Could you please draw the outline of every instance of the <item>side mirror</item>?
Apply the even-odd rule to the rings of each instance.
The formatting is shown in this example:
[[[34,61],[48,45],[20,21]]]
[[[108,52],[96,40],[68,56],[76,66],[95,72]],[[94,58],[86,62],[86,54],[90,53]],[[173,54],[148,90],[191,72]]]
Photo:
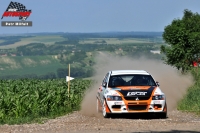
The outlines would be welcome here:
[[[103,82],[102,86],[105,87],[106,87],[107,83],[108,82]]]
[[[160,86],[159,82],[157,80],[156,82],[157,86]]]

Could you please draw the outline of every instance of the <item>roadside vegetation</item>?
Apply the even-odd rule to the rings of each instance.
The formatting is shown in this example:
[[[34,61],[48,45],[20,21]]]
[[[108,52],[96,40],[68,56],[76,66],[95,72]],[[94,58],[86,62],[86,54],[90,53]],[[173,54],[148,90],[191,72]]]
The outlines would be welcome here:
[[[200,115],[200,74],[197,75],[197,71],[195,67],[194,69],[191,70],[191,72],[194,78],[194,82],[195,81],[193,86],[189,87],[186,94],[182,99],[183,100],[179,101],[177,109],[180,110],[188,112],[193,112],[199,115]]]
[[[68,87],[65,79],[40,80],[36,79],[24,79],[20,80],[0,80],[0,124],[16,124],[36,122],[41,122],[49,118],[54,118],[71,112],[80,109],[80,104],[83,98],[85,90],[89,87],[92,81],[90,80],[86,80],[76,79],[71,81],[70,86],[70,93],[68,93]],[[70,97],[67,95],[70,94]]]
[[[195,81],[194,85],[189,88],[186,94],[180,102],[179,101],[178,108],[180,110],[194,112],[198,114],[200,114],[200,76],[198,66],[199,68],[200,60],[200,14],[196,13],[194,13],[191,11],[186,9],[185,8],[183,17],[180,19],[174,19],[171,24],[167,25],[164,30],[163,37],[164,41],[169,45],[161,46],[161,51],[165,56],[164,61],[165,63],[174,67],[181,71],[183,74],[189,72],[193,75]],[[195,69],[194,67],[196,63],[197,64]]]

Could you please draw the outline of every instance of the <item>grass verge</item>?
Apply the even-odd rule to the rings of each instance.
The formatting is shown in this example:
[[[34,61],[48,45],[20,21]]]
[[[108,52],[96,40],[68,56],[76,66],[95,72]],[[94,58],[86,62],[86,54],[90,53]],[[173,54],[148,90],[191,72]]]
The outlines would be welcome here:
[[[189,87],[186,94],[181,101],[179,101],[177,109],[183,111],[189,112],[193,112],[199,115],[200,115],[200,69],[198,72],[198,76],[197,73],[196,68],[195,68],[191,70],[191,72],[194,78],[195,82],[193,86]]]

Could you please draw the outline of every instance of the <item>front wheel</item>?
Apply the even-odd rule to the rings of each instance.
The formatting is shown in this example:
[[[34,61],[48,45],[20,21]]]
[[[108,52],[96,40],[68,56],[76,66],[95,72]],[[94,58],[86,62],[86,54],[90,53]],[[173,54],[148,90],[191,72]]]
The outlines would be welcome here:
[[[165,112],[163,113],[157,113],[156,116],[157,118],[166,119],[167,117],[167,113]]]
[[[101,106],[100,103],[99,99],[97,97],[97,113],[99,113],[101,112],[100,109],[101,111],[100,106]]]
[[[165,112],[159,113],[156,114],[156,115],[158,118],[165,119],[167,118],[167,104],[165,102],[165,106],[163,110]]]
[[[106,111],[107,103],[106,105],[106,100],[104,100],[102,108],[102,113],[104,117],[104,118],[108,118],[110,116]]]

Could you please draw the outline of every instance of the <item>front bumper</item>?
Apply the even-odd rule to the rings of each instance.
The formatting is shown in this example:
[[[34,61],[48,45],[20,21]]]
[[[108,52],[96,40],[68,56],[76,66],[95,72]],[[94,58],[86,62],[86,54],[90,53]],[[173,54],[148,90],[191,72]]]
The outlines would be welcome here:
[[[166,112],[166,101],[164,100],[153,100],[149,101],[107,101],[107,105],[110,111],[110,113],[138,113],[142,112],[140,113],[151,112]]]

